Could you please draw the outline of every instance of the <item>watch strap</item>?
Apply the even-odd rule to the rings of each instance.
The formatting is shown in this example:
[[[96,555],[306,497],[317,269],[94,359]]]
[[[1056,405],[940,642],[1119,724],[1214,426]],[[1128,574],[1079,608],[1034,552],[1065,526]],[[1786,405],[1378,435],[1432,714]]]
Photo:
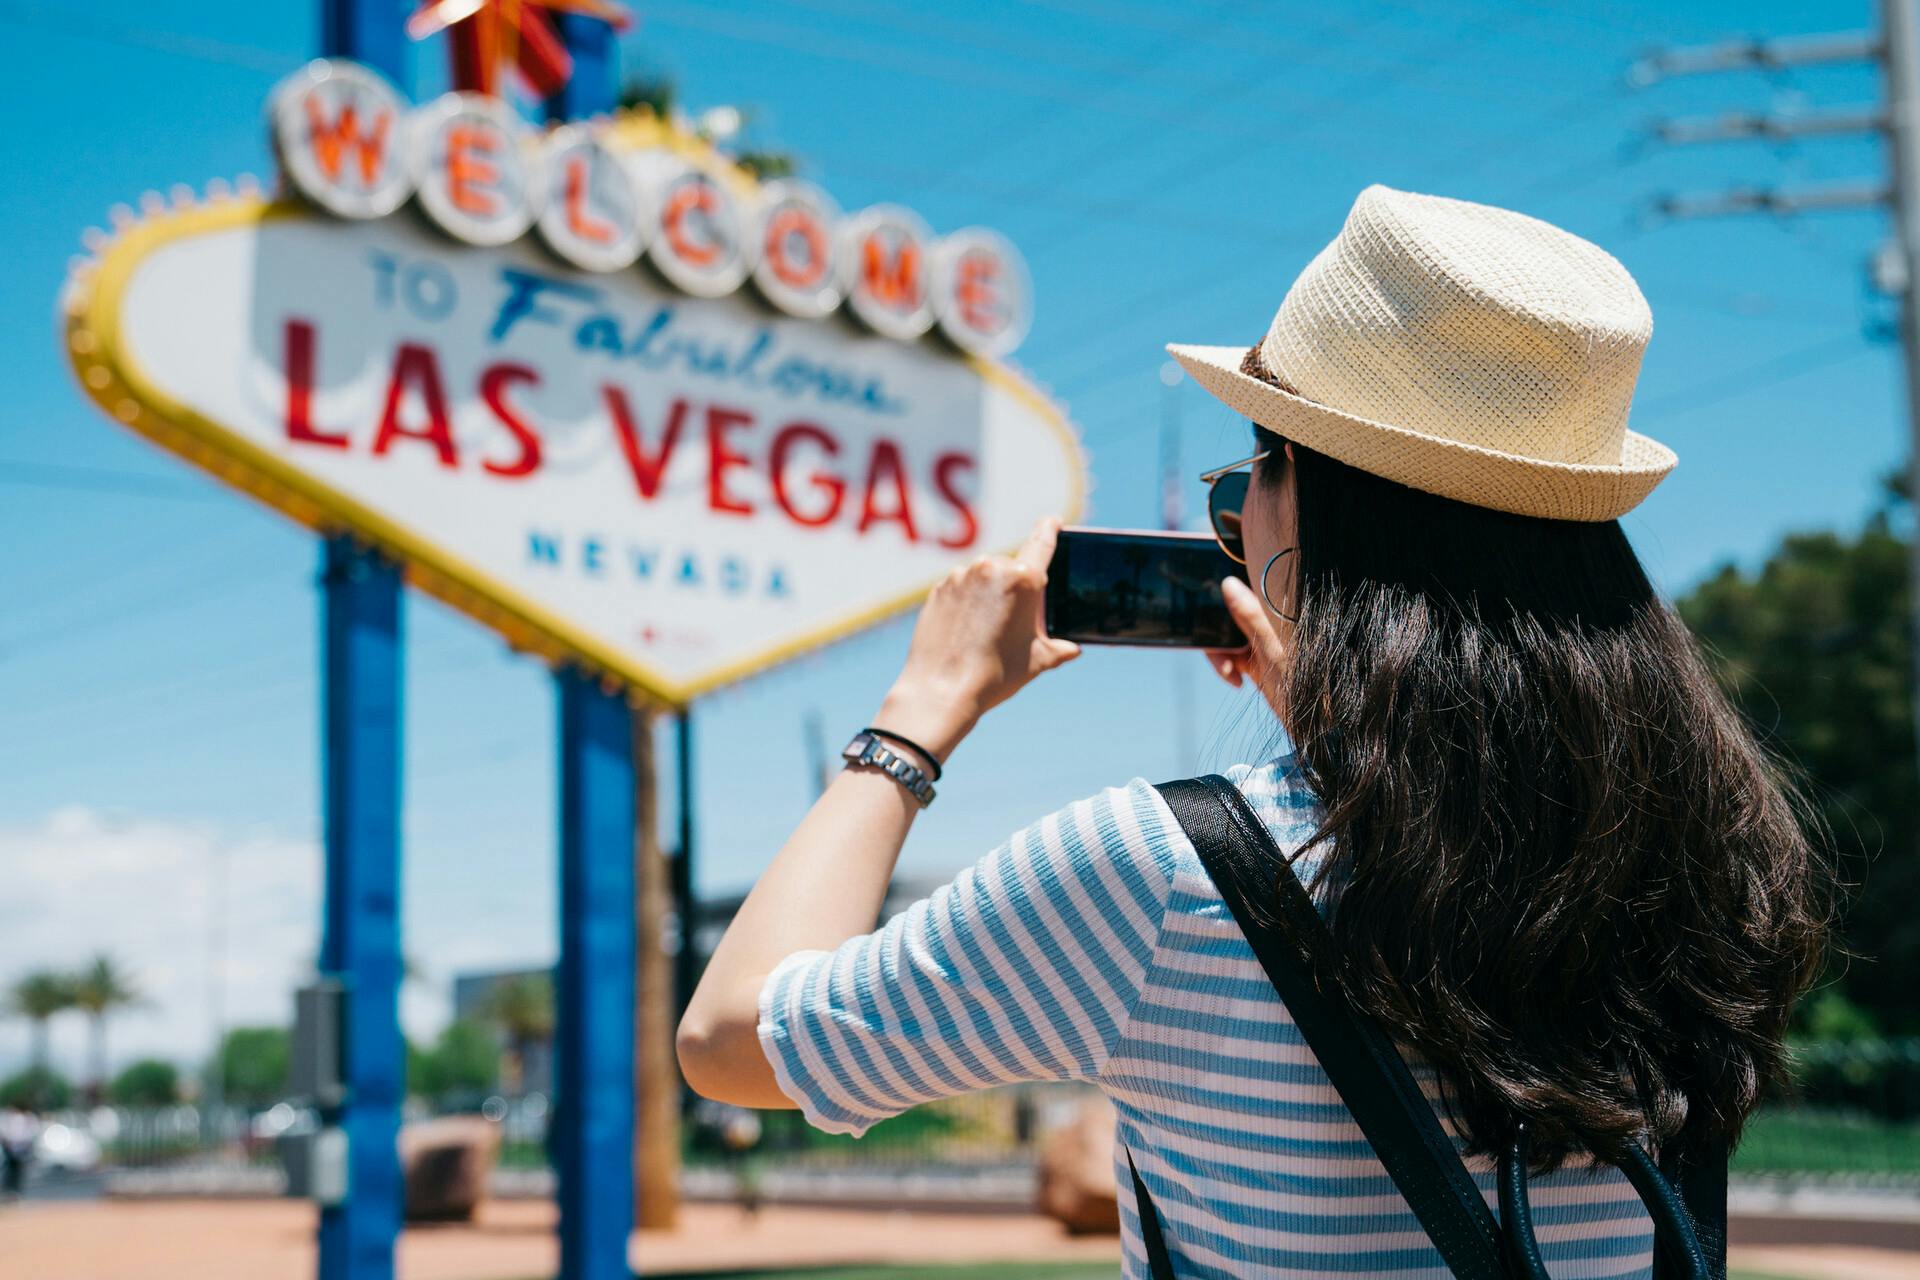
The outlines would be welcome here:
[[[870,730],[864,730],[852,739],[842,753],[847,767],[873,768],[896,781],[924,808],[930,805],[936,794],[932,782],[918,765]]]

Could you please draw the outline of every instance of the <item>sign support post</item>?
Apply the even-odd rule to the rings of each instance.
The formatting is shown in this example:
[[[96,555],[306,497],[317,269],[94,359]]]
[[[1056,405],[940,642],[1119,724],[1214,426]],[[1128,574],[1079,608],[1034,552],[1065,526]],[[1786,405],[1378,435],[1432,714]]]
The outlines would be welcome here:
[[[679,1205],[681,1083],[672,1043],[678,1016],[673,990],[674,972],[665,944],[671,877],[658,834],[659,794],[655,728],[660,715],[652,707],[633,711],[633,755],[637,827],[634,847],[637,925],[635,1054],[637,1111],[633,1158],[635,1177],[634,1219],[639,1229],[671,1229],[677,1224]]]
[[[634,1219],[633,1141],[635,1108],[635,753],[633,716],[622,695],[575,668],[556,674],[560,707],[561,939],[557,1010],[557,1104],[554,1116],[562,1280],[629,1280],[627,1249]],[[561,12],[553,16],[573,65],[571,75],[546,103],[547,116],[557,122],[612,110],[616,100],[614,32],[604,21]]]
[[[622,696],[604,690],[597,678],[572,667],[556,673],[559,713],[561,955],[558,978],[554,1155],[557,1175],[562,1280],[630,1280],[626,1249],[633,1222],[632,1141],[634,1114],[634,778],[631,712]]]
[[[557,11],[551,17],[572,62],[572,73],[566,81],[545,103],[549,122],[559,123],[610,112],[616,107],[618,95],[615,32],[604,20],[584,15]]]
[[[343,535],[324,543],[323,640],[325,903],[319,970],[344,984],[346,998],[342,1072],[344,1102],[323,1112],[323,1123],[345,1135],[345,1196],[321,1209],[318,1236],[319,1280],[391,1280],[404,1195],[397,1146],[404,1081],[404,1048],[397,1014],[402,963],[399,920],[402,689],[401,576],[398,567]]]
[[[405,1197],[397,1148],[405,1059],[398,1007],[403,964],[400,939],[401,718],[403,705],[401,572],[392,562],[345,536],[332,536],[324,543],[322,576],[324,749],[325,903],[319,970],[343,981],[346,997],[342,1078],[345,1100],[323,1118],[346,1135],[346,1192],[341,1202],[322,1206],[318,1232],[319,1280],[391,1280]],[[358,60],[406,83],[405,7],[401,0],[321,0],[321,54]]]
[[[675,1022],[686,1011],[699,975],[699,963],[695,945],[697,922],[697,904],[694,886],[693,733],[691,711],[684,708],[675,714],[678,823],[677,854],[672,865],[672,889],[674,908],[679,924],[679,944],[675,959]]]

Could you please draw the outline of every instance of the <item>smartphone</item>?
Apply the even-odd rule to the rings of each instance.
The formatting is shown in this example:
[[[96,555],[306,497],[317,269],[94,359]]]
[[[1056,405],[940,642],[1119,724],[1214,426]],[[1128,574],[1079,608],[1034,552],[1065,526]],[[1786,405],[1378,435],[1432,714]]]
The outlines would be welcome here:
[[[1048,573],[1045,607],[1046,629],[1051,636],[1081,643],[1237,650],[1247,643],[1227,611],[1221,591],[1222,578],[1242,572],[1209,534],[1166,533],[1070,527],[1061,530]]]

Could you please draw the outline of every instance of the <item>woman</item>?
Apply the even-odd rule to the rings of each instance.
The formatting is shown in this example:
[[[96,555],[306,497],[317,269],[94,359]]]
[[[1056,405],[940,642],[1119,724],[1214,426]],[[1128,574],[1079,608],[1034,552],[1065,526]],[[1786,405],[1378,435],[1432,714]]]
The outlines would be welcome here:
[[[1248,648],[1208,656],[1225,680],[1254,685],[1291,743],[1266,763],[1230,772],[1326,915],[1346,996],[1391,1030],[1487,1187],[1491,1152],[1522,1118],[1532,1131],[1531,1200],[1545,1259],[1558,1277],[1645,1274],[1652,1258],[1649,1218],[1609,1158],[1637,1138],[1703,1152],[1732,1139],[1779,1066],[1789,1008],[1819,968],[1828,884],[1779,776],[1711,682],[1692,638],[1657,598],[1617,522],[1675,465],[1671,452],[1625,426],[1650,314],[1627,271],[1594,245],[1516,213],[1376,187],[1362,193],[1339,237],[1301,274],[1257,348],[1169,348],[1199,383],[1254,422],[1254,458],[1211,474],[1215,533],[1249,572],[1223,587]],[[757,884],[713,958],[680,1030],[681,1063],[700,1093],[749,1106],[799,1106],[819,1128],[855,1134],[917,1102],[1005,1082],[1070,1078],[1097,1082],[1118,1106],[1120,1185],[1130,1156],[1156,1207],[1178,1275],[1445,1274],[1435,1252],[1307,1048],[1164,802],[1139,780],[1046,817],[877,932],[869,931],[919,797],[982,714],[1077,651],[1041,632],[1041,599],[1055,530],[1043,524],[1015,558],[980,560],[939,584],[921,613],[905,668],[873,720],[899,764],[863,744]],[[1133,1196],[1121,1195],[1127,1276],[1147,1275]]]

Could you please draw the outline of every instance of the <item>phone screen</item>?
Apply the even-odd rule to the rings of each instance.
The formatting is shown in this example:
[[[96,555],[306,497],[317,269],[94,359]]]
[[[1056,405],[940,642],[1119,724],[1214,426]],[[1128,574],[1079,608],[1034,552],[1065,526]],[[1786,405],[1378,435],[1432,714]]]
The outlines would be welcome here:
[[[1225,576],[1242,572],[1209,535],[1070,528],[1061,530],[1047,582],[1046,621],[1049,635],[1082,643],[1229,649],[1243,648],[1247,643],[1225,608],[1220,583]]]

